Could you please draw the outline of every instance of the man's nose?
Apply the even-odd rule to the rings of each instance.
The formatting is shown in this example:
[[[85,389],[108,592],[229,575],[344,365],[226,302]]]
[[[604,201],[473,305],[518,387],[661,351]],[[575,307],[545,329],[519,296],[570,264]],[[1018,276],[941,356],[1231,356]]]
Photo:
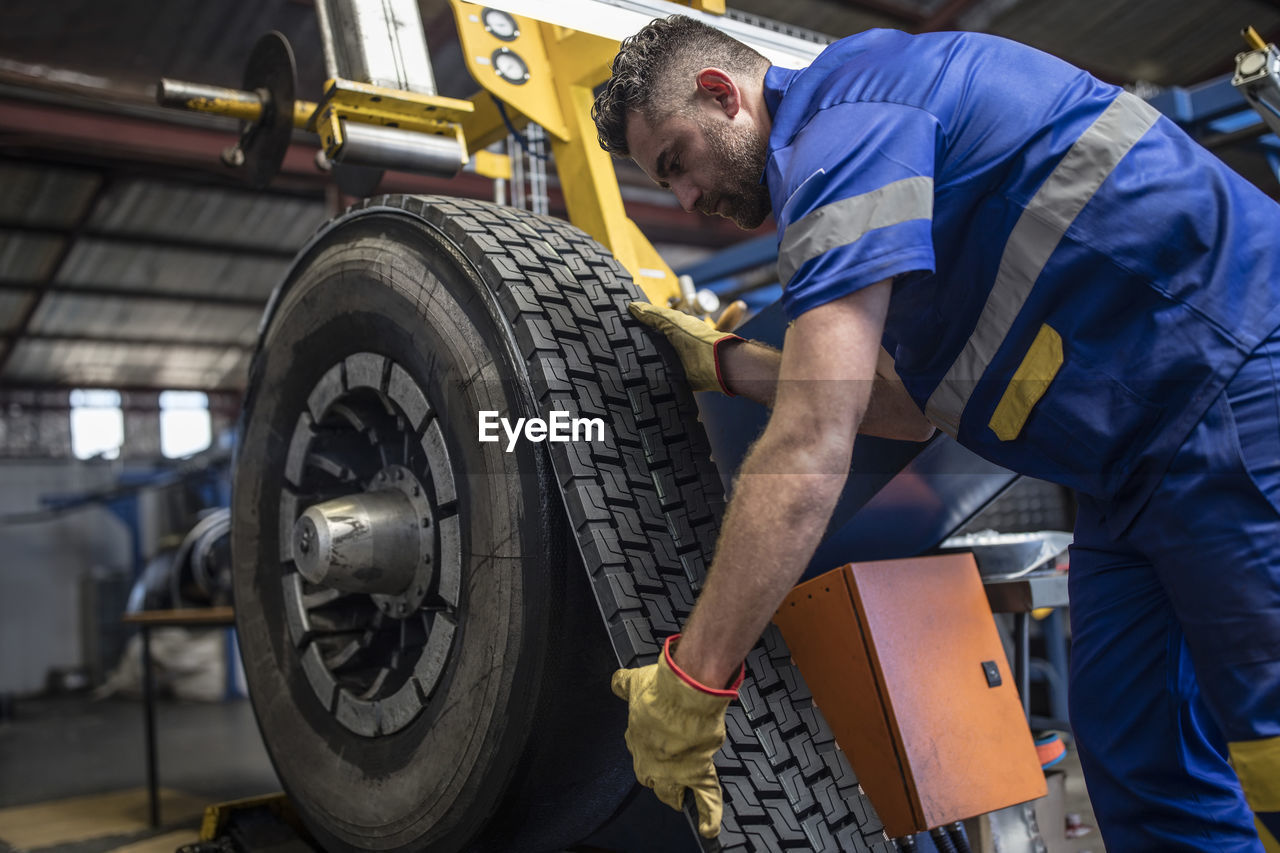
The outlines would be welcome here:
[[[682,208],[687,212],[695,212],[697,203],[703,193],[690,183],[686,182],[681,183],[672,185],[672,191]]]

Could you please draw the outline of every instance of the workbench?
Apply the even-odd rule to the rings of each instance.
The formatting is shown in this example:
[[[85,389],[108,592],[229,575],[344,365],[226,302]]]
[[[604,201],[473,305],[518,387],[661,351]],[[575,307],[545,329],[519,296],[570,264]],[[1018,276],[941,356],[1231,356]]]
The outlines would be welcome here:
[[[156,827],[160,826],[159,813],[155,723],[155,689],[151,656],[151,629],[158,627],[214,627],[234,625],[234,613],[230,605],[206,608],[153,610],[124,614],[123,623],[140,626],[142,640],[141,649],[145,747],[150,826]]]

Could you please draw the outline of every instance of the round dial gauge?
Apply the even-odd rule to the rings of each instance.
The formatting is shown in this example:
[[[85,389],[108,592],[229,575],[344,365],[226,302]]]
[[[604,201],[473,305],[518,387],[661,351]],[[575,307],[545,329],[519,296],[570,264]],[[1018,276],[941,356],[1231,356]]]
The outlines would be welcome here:
[[[482,11],[482,21],[487,32],[499,39],[505,41],[513,40],[520,35],[516,21],[511,15],[501,10],[487,8]]]
[[[519,55],[505,48],[501,48],[493,53],[491,60],[493,67],[500,78],[509,83],[519,85],[527,81],[530,75],[527,65]]]

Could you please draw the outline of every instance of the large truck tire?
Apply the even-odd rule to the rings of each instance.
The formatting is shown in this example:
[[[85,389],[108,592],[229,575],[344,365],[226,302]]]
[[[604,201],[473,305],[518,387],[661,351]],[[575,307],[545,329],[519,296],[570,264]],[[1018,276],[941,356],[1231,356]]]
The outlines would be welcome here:
[[[642,295],[607,251],[568,223],[486,203],[439,197],[390,196],[367,201],[325,226],[303,251],[268,308],[246,398],[234,478],[232,543],[237,620],[251,697],[271,760],[305,823],[328,850],[555,851],[586,837],[611,816],[635,784],[622,740],[626,707],[608,692],[610,670],[655,661],[661,640],[686,619],[713,551],[725,499],[675,355],[628,316],[626,304]],[[772,627],[747,660],[748,678],[729,714],[727,744],[716,760],[727,800],[720,845],[734,851],[893,849]],[[304,579],[295,566],[294,524],[309,506],[373,489],[400,489],[429,532],[418,535],[423,563],[405,594],[344,593]],[[513,420],[560,411],[605,422],[604,440],[548,443],[478,441],[478,416],[483,409]]]

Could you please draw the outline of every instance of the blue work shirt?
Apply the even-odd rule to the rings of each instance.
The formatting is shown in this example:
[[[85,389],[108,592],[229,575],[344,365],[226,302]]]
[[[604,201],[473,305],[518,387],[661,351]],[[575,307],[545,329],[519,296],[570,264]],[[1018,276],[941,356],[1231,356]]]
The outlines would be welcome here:
[[[887,278],[895,278],[883,341],[908,391],[930,420],[970,449],[1010,469],[1065,484],[1113,504],[1108,523],[1117,531],[1127,525],[1176,449],[1245,358],[1280,322],[1280,206],[1224,165],[1144,101],[1042,52],[997,37],[968,33],[909,34],[878,29],[837,41],[800,71],[771,67],[765,77],[765,99],[773,120],[766,174],[778,230],[784,307],[791,317]]]

